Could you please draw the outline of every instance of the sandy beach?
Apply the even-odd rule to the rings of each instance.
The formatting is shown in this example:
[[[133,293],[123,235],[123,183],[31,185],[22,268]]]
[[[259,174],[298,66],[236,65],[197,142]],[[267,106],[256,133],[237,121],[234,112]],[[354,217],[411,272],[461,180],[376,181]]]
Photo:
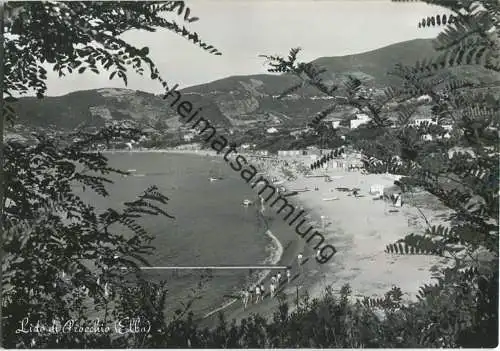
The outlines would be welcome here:
[[[300,189],[310,189],[289,198],[294,203],[303,206],[309,214],[309,219],[325,236],[325,241],[335,246],[338,252],[328,263],[320,264],[315,260],[313,246],[296,234],[293,227],[286,233],[275,233],[285,249],[279,264],[292,266],[292,283],[283,283],[282,288],[293,311],[297,293],[301,296],[307,292],[310,297],[320,297],[329,285],[337,292],[346,282],[351,285],[353,298],[370,297],[381,297],[394,286],[400,287],[404,293],[403,300],[414,300],[420,286],[432,280],[432,270],[434,266],[441,266],[447,263],[445,259],[423,255],[393,255],[384,252],[386,245],[393,243],[407,234],[423,232],[427,225],[426,220],[432,225],[442,224],[442,216],[450,212],[429,200],[429,194],[416,194],[410,198],[406,198],[402,207],[394,207],[390,201],[375,200],[376,196],[370,194],[370,187],[375,184],[387,187],[393,186],[396,178],[389,174],[364,174],[360,171],[349,171],[344,168],[332,168],[315,171],[307,177],[296,170],[308,165],[312,162],[309,157],[276,157],[255,159],[252,164],[265,171],[267,180],[275,179],[289,191]],[[241,300],[224,309],[227,320],[237,319],[237,321],[256,313],[269,317],[277,304],[277,299],[270,299],[268,295],[261,303],[251,305],[243,311]],[[299,275],[296,258],[300,251],[309,259]],[[359,188],[359,195],[354,197],[351,192],[342,192],[335,188]],[[292,180],[288,177],[293,173],[297,178]],[[330,182],[325,181],[325,174],[331,178]],[[269,277],[264,281],[267,290]],[[214,321],[215,314],[206,320]]]
[[[360,298],[364,296],[381,297],[395,285],[402,289],[404,299],[413,300],[420,286],[431,281],[432,267],[448,263],[441,258],[423,255],[393,255],[384,252],[386,245],[393,243],[407,234],[424,232],[427,220],[431,225],[441,224],[443,215],[449,212],[445,208],[430,204],[428,194],[416,194],[414,198],[406,198],[404,206],[396,208],[388,201],[374,199],[375,195],[369,194],[372,185],[392,186],[396,178],[389,174],[363,174],[360,170],[349,171],[345,168],[330,168],[317,170],[308,175],[303,172],[313,161],[309,156],[278,157],[252,157],[245,155],[250,162],[265,174],[266,179],[273,180],[288,191],[309,189],[289,198],[291,202],[304,208],[308,214],[309,223],[324,234],[326,242],[335,246],[337,252],[329,262],[320,265],[315,259],[315,250],[290,227],[286,232],[270,233],[270,237],[281,244],[282,254],[277,264],[291,267],[292,282],[281,284],[281,292],[285,294],[293,311],[297,293],[302,297],[306,293],[311,297],[320,297],[329,285],[337,292],[346,282],[351,285],[353,298]],[[269,318],[278,301],[269,297],[269,275],[260,279],[265,286],[267,296],[257,304],[251,304],[243,311],[241,300],[231,300],[204,317],[203,325],[211,325],[217,317],[217,312],[223,311],[228,320],[240,320],[256,312]],[[191,154],[214,157],[218,155],[212,150],[190,150],[166,149],[162,150],[137,150],[120,152],[158,152]],[[340,191],[335,188],[359,188],[359,195],[355,197],[351,192]],[[297,253],[302,253],[307,262],[298,269]],[[424,195],[425,201],[417,201]],[[265,211],[276,211],[268,207]],[[326,176],[332,180],[327,183]]]

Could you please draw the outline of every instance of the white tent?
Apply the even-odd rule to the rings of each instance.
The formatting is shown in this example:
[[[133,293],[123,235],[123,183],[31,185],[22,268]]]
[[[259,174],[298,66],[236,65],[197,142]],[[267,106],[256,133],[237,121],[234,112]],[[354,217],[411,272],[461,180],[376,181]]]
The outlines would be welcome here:
[[[384,191],[384,186],[379,184],[375,184],[370,186],[370,194],[375,195],[383,195]]]

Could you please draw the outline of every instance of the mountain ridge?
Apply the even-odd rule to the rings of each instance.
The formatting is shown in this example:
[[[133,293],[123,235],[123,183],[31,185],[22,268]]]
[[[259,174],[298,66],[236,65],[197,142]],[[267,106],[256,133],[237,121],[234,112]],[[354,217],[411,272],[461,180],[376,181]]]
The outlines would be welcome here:
[[[259,125],[282,125],[297,126],[302,125],[313,115],[331,104],[327,99],[319,99],[321,93],[309,86],[303,88],[296,94],[291,94],[284,99],[276,99],[281,93],[298,82],[298,78],[288,74],[255,74],[251,75],[235,75],[205,83],[183,88],[179,90],[197,108],[202,107],[203,116],[214,124],[228,128],[244,129]],[[171,130],[175,130],[182,125],[177,114],[160,95],[123,88],[100,88],[81,91],[75,91],[58,97],[49,97],[39,100],[33,97],[22,97],[14,106],[19,116],[18,122],[27,125],[41,127],[51,126],[64,129],[73,129],[85,126],[100,126],[110,119],[117,120],[130,119],[137,120],[149,125],[165,124]],[[363,80],[368,87],[381,88],[398,81],[387,73],[397,63],[408,65],[414,64],[417,60],[430,57],[437,52],[433,49],[432,39],[415,39],[409,41],[397,43],[363,53],[331,57],[320,57],[311,62],[327,69],[323,77],[326,83],[338,84],[349,75],[353,75]],[[340,117],[346,111],[337,111]]]

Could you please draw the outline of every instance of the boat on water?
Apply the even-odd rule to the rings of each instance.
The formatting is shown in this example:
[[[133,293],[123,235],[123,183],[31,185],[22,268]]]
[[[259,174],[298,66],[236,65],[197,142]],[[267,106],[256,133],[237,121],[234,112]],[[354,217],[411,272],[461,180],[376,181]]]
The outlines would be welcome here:
[[[245,206],[249,206],[253,204],[254,203],[250,200],[247,199],[243,200],[242,205]]]
[[[211,182],[221,180],[225,179],[222,177],[210,177],[209,179]]]
[[[210,171],[209,170],[209,174],[210,178],[209,177],[210,182],[212,182],[223,179],[220,169],[218,169],[218,165],[214,165]]]
[[[224,179],[220,177],[211,177],[209,178],[210,182],[211,182],[219,180],[220,180]]]

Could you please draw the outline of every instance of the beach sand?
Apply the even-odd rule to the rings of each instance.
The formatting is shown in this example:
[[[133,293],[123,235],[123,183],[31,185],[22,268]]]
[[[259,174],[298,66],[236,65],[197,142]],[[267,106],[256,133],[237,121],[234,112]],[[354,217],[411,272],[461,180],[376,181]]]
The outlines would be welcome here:
[[[445,259],[423,255],[395,255],[384,252],[386,246],[411,233],[422,233],[427,226],[426,220],[432,225],[443,224],[442,217],[450,212],[439,206],[429,206],[429,194],[417,194],[425,198],[418,209],[413,205],[418,201],[408,201],[401,207],[395,208],[385,200],[374,200],[374,195],[369,194],[370,186],[377,184],[387,187],[394,185],[395,177],[388,174],[363,174],[359,171],[334,168],[317,170],[312,173],[317,177],[308,177],[298,171],[297,163],[308,169],[312,159],[304,156],[258,158],[247,155],[248,162],[265,173],[266,180],[277,179],[288,191],[310,189],[288,198],[295,205],[304,207],[309,221],[316,223],[315,229],[324,234],[326,243],[333,245],[337,252],[328,263],[320,264],[315,260],[314,243],[308,243],[296,233],[293,226],[289,230],[271,233],[279,240],[283,249],[278,265],[291,266],[292,282],[282,284],[281,292],[285,294],[293,311],[297,294],[301,297],[306,293],[312,298],[321,296],[329,285],[337,292],[345,284],[350,284],[353,298],[372,297],[381,297],[394,286],[400,287],[406,300],[414,300],[420,286],[431,281],[431,269],[448,263]],[[262,302],[249,305],[245,311],[240,300],[231,301],[213,311],[201,321],[202,326],[213,326],[219,311],[223,311],[227,320],[240,320],[256,313],[270,318],[279,300],[268,297],[270,275],[262,279],[266,289],[266,296]],[[209,156],[216,156],[215,152],[207,150],[185,150],[170,149],[152,151],[161,152],[193,154]],[[341,192],[335,188],[360,188],[359,197],[352,196],[351,192]],[[296,257],[300,251],[308,261],[302,265],[300,275]],[[324,175],[331,176],[332,182],[326,182]],[[293,180],[289,179],[290,173],[298,177]],[[276,211],[267,204],[267,211]],[[323,199],[339,198],[330,202]],[[325,226],[321,227],[322,215]]]
[[[422,233],[427,226],[426,219],[432,225],[441,224],[443,215],[449,213],[444,207],[424,205],[429,201],[422,201],[419,210],[413,204],[417,201],[409,201],[401,207],[395,208],[389,203],[383,200],[374,200],[375,196],[369,194],[371,185],[378,184],[388,187],[394,184],[394,177],[388,174],[363,174],[359,171],[349,171],[342,169],[334,169],[316,171],[317,175],[329,175],[334,181],[326,182],[324,177],[307,177],[299,174],[296,180],[287,181],[281,170],[281,166],[285,161],[289,164],[302,161],[307,167],[311,161],[302,157],[273,158],[261,160],[260,167],[266,169],[266,178],[284,180],[282,184],[288,191],[307,188],[311,190],[289,198],[294,204],[303,206],[309,215],[309,220],[317,223],[316,229],[324,234],[326,243],[334,245],[337,252],[328,263],[320,264],[314,258],[313,242],[309,243],[296,234],[293,227],[285,233],[274,233],[285,249],[279,264],[284,265],[291,265],[294,279],[290,284],[283,284],[283,290],[293,311],[297,293],[302,297],[306,290],[310,297],[321,297],[327,286],[331,286],[335,292],[347,283],[351,286],[353,298],[370,297],[381,297],[394,286],[401,287],[404,300],[414,300],[420,286],[432,280],[431,271],[434,266],[442,266],[448,263],[445,259],[426,255],[392,255],[384,252],[386,245],[390,244],[410,233]],[[251,305],[244,311],[240,300],[223,310],[227,320],[247,318],[255,312],[269,318],[279,302],[268,297],[262,302]],[[298,270],[296,257],[301,251],[308,260],[303,266],[303,273],[297,276]],[[360,197],[355,197],[349,192],[337,191],[337,187],[359,188]],[[217,314],[213,314],[202,323],[208,325],[214,322]],[[321,215],[325,224],[324,229],[321,225]],[[267,290],[269,277],[264,282]],[[330,198],[339,198],[332,201],[323,201]]]

